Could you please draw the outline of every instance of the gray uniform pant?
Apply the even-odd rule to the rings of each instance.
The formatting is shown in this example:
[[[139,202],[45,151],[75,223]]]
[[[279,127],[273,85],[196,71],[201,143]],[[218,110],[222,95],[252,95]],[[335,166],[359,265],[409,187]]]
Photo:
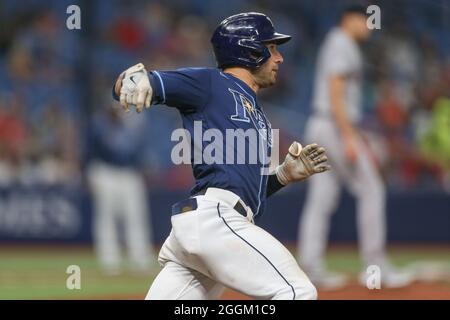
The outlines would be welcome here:
[[[299,226],[299,255],[301,264],[308,272],[315,269],[324,268],[323,261],[326,247],[331,215],[336,209],[340,195],[341,186],[345,186],[356,199],[357,217],[357,228],[359,240],[359,247],[364,264],[368,265],[375,264],[379,265],[385,262],[385,239],[386,235],[385,216],[385,188],[381,177],[366,145],[362,140],[357,140],[358,157],[356,162],[352,165],[346,159],[344,151],[344,145],[337,128],[330,118],[314,116],[309,121],[306,130],[306,142],[311,143],[315,142],[325,147],[332,170],[326,173],[312,176],[309,180],[307,196]]]

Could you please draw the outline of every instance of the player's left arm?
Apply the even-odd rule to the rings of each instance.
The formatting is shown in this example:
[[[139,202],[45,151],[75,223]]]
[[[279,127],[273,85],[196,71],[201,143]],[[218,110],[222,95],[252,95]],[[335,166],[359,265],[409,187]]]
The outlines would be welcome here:
[[[283,163],[277,167],[274,174],[269,176],[266,194],[268,197],[290,183],[304,180],[314,174],[324,172],[330,170],[330,166],[326,163],[328,159],[325,153],[325,149],[316,144],[312,144],[308,145],[303,148],[300,143],[295,141],[291,145]]]
[[[205,107],[210,96],[211,74],[207,68],[183,68],[175,70],[165,71],[147,71],[141,62],[123,72],[118,78],[113,88],[113,95],[114,99],[118,100],[127,113],[130,109],[130,106],[136,106],[136,111],[141,112],[144,106],[148,108],[152,105],[159,104],[177,108],[181,113],[190,113],[198,111]]]

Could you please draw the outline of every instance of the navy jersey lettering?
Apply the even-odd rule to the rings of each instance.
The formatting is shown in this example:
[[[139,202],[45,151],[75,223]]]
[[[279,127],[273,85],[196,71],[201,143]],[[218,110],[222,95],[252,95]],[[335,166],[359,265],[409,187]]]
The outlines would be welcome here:
[[[243,133],[249,129],[256,130],[258,137],[257,144],[250,142],[245,154],[237,154],[238,150],[228,143],[224,145],[223,162],[210,164],[194,162],[194,152],[191,152],[193,170],[195,185],[191,191],[191,195],[207,187],[214,187],[221,188],[231,191],[240,196],[245,203],[250,206],[256,217],[264,211],[266,196],[267,180],[268,176],[261,174],[263,167],[268,167],[272,141],[271,126],[262,109],[258,104],[255,93],[244,82],[237,78],[213,68],[187,68],[171,71],[150,71],[150,78],[154,92],[152,104],[164,104],[178,109],[181,115],[184,128],[188,130],[192,138],[191,143],[192,150],[205,150],[209,142],[194,140],[194,124],[201,120],[203,132],[209,129],[218,129],[226,140],[227,129],[240,130],[235,132]],[[248,161],[252,152],[260,152],[257,163]],[[234,158],[234,164],[230,164],[230,152]],[[247,159],[244,163],[235,159]]]

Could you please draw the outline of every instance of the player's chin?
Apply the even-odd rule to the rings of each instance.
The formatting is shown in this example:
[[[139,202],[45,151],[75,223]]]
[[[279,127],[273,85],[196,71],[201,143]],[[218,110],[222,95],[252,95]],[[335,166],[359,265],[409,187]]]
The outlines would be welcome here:
[[[263,83],[260,86],[260,88],[267,88],[272,86],[277,82],[275,81],[267,81]]]
[[[272,83],[275,84],[277,80],[278,76],[278,71],[273,71],[271,75]]]
[[[271,86],[275,85],[277,81],[277,77],[276,74],[272,76],[269,81],[269,86]]]
[[[265,77],[265,79],[264,80],[260,82],[259,86],[261,87],[259,88],[266,88],[272,86],[276,83],[276,76],[275,74],[271,74],[270,76]]]

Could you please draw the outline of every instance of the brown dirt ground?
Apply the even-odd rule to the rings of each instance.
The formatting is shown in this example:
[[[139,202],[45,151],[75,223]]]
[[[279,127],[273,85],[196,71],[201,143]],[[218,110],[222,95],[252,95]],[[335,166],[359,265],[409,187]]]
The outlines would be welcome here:
[[[416,283],[407,287],[399,289],[392,289],[370,290],[357,284],[352,284],[340,290],[332,291],[319,291],[319,300],[389,300],[450,300],[450,288],[448,285],[437,283]],[[226,291],[221,299],[247,299],[249,298],[233,291]]]
[[[450,300],[450,287],[448,284],[440,283],[416,283],[404,288],[398,289],[369,290],[355,283],[348,286],[340,290],[334,291],[319,291],[319,300]],[[132,294],[130,295],[98,296],[91,298],[97,300],[142,300],[146,294]],[[224,300],[249,300],[250,298],[237,292],[230,290],[226,290],[221,299]]]

